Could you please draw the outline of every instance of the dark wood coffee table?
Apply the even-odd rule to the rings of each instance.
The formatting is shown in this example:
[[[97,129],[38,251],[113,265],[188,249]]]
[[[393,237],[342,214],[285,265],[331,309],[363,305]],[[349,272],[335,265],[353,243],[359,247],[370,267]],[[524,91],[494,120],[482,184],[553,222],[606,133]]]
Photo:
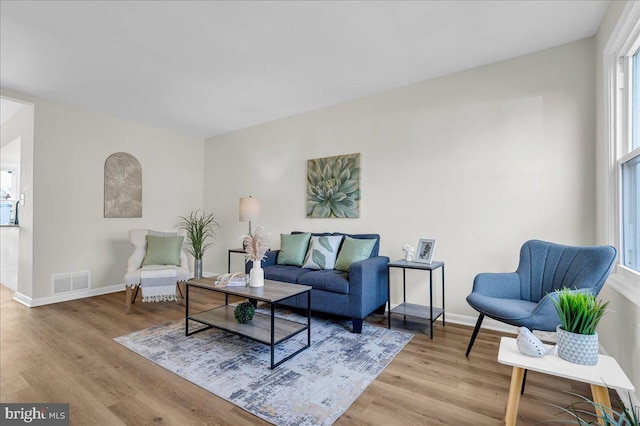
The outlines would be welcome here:
[[[253,287],[247,286],[215,287],[216,276],[207,278],[189,280],[186,284],[185,297],[185,334],[188,336],[214,327],[232,333],[239,335],[270,346],[271,350],[271,369],[273,369],[306,349],[310,347],[311,324],[310,313],[310,297],[312,287],[269,280],[265,280],[263,287]],[[239,324],[233,315],[235,307],[228,304],[228,295],[238,296],[252,300],[270,303],[270,316],[257,312],[252,320],[246,324]],[[275,308],[277,303],[287,299],[305,293],[307,294],[307,324],[275,317]],[[194,314],[189,313],[189,287],[193,287],[225,294],[225,304],[212,309]],[[306,330],[307,332],[307,345],[280,360],[276,364],[274,357],[274,346]],[[189,333],[189,320],[207,325]]]

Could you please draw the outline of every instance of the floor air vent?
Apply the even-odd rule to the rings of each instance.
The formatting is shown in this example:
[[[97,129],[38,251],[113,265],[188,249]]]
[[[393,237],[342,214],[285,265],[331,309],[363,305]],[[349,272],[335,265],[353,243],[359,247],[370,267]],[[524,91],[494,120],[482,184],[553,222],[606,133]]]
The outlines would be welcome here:
[[[80,271],[78,272],[55,274],[51,275],[52,294],[58,294],[80,290],[85,290],[90,288],[90,271]]]

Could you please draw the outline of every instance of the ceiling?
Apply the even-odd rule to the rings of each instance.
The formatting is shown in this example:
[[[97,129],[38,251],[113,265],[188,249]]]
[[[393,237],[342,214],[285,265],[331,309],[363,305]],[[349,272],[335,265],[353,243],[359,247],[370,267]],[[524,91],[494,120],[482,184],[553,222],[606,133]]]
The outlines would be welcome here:
[[[608,5],[608,1],[361,1],[347,2],[191,1],[0,2],[0,84],[6,88],[74,106],[199,137],[208,137],[444,75],[548,48],[594,35]]]

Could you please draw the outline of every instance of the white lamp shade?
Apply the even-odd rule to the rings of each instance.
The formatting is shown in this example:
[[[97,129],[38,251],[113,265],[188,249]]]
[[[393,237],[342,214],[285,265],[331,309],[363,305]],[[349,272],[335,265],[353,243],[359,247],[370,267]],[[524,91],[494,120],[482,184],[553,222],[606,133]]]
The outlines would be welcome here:
[[[260,203],[257,198],[249,197],[241,197],[239,205],[239,221],[243,222],[252,221],[258,221],[260,218]]]

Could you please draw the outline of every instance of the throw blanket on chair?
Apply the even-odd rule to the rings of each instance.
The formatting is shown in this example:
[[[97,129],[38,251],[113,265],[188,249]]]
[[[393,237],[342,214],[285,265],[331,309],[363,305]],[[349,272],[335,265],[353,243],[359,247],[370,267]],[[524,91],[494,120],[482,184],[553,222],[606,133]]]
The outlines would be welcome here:
[[[177,270],[175,267],[167,266],[143,266],[141,272],[142,302],[153,302],[176,301],[178,300],[176,296]]]

